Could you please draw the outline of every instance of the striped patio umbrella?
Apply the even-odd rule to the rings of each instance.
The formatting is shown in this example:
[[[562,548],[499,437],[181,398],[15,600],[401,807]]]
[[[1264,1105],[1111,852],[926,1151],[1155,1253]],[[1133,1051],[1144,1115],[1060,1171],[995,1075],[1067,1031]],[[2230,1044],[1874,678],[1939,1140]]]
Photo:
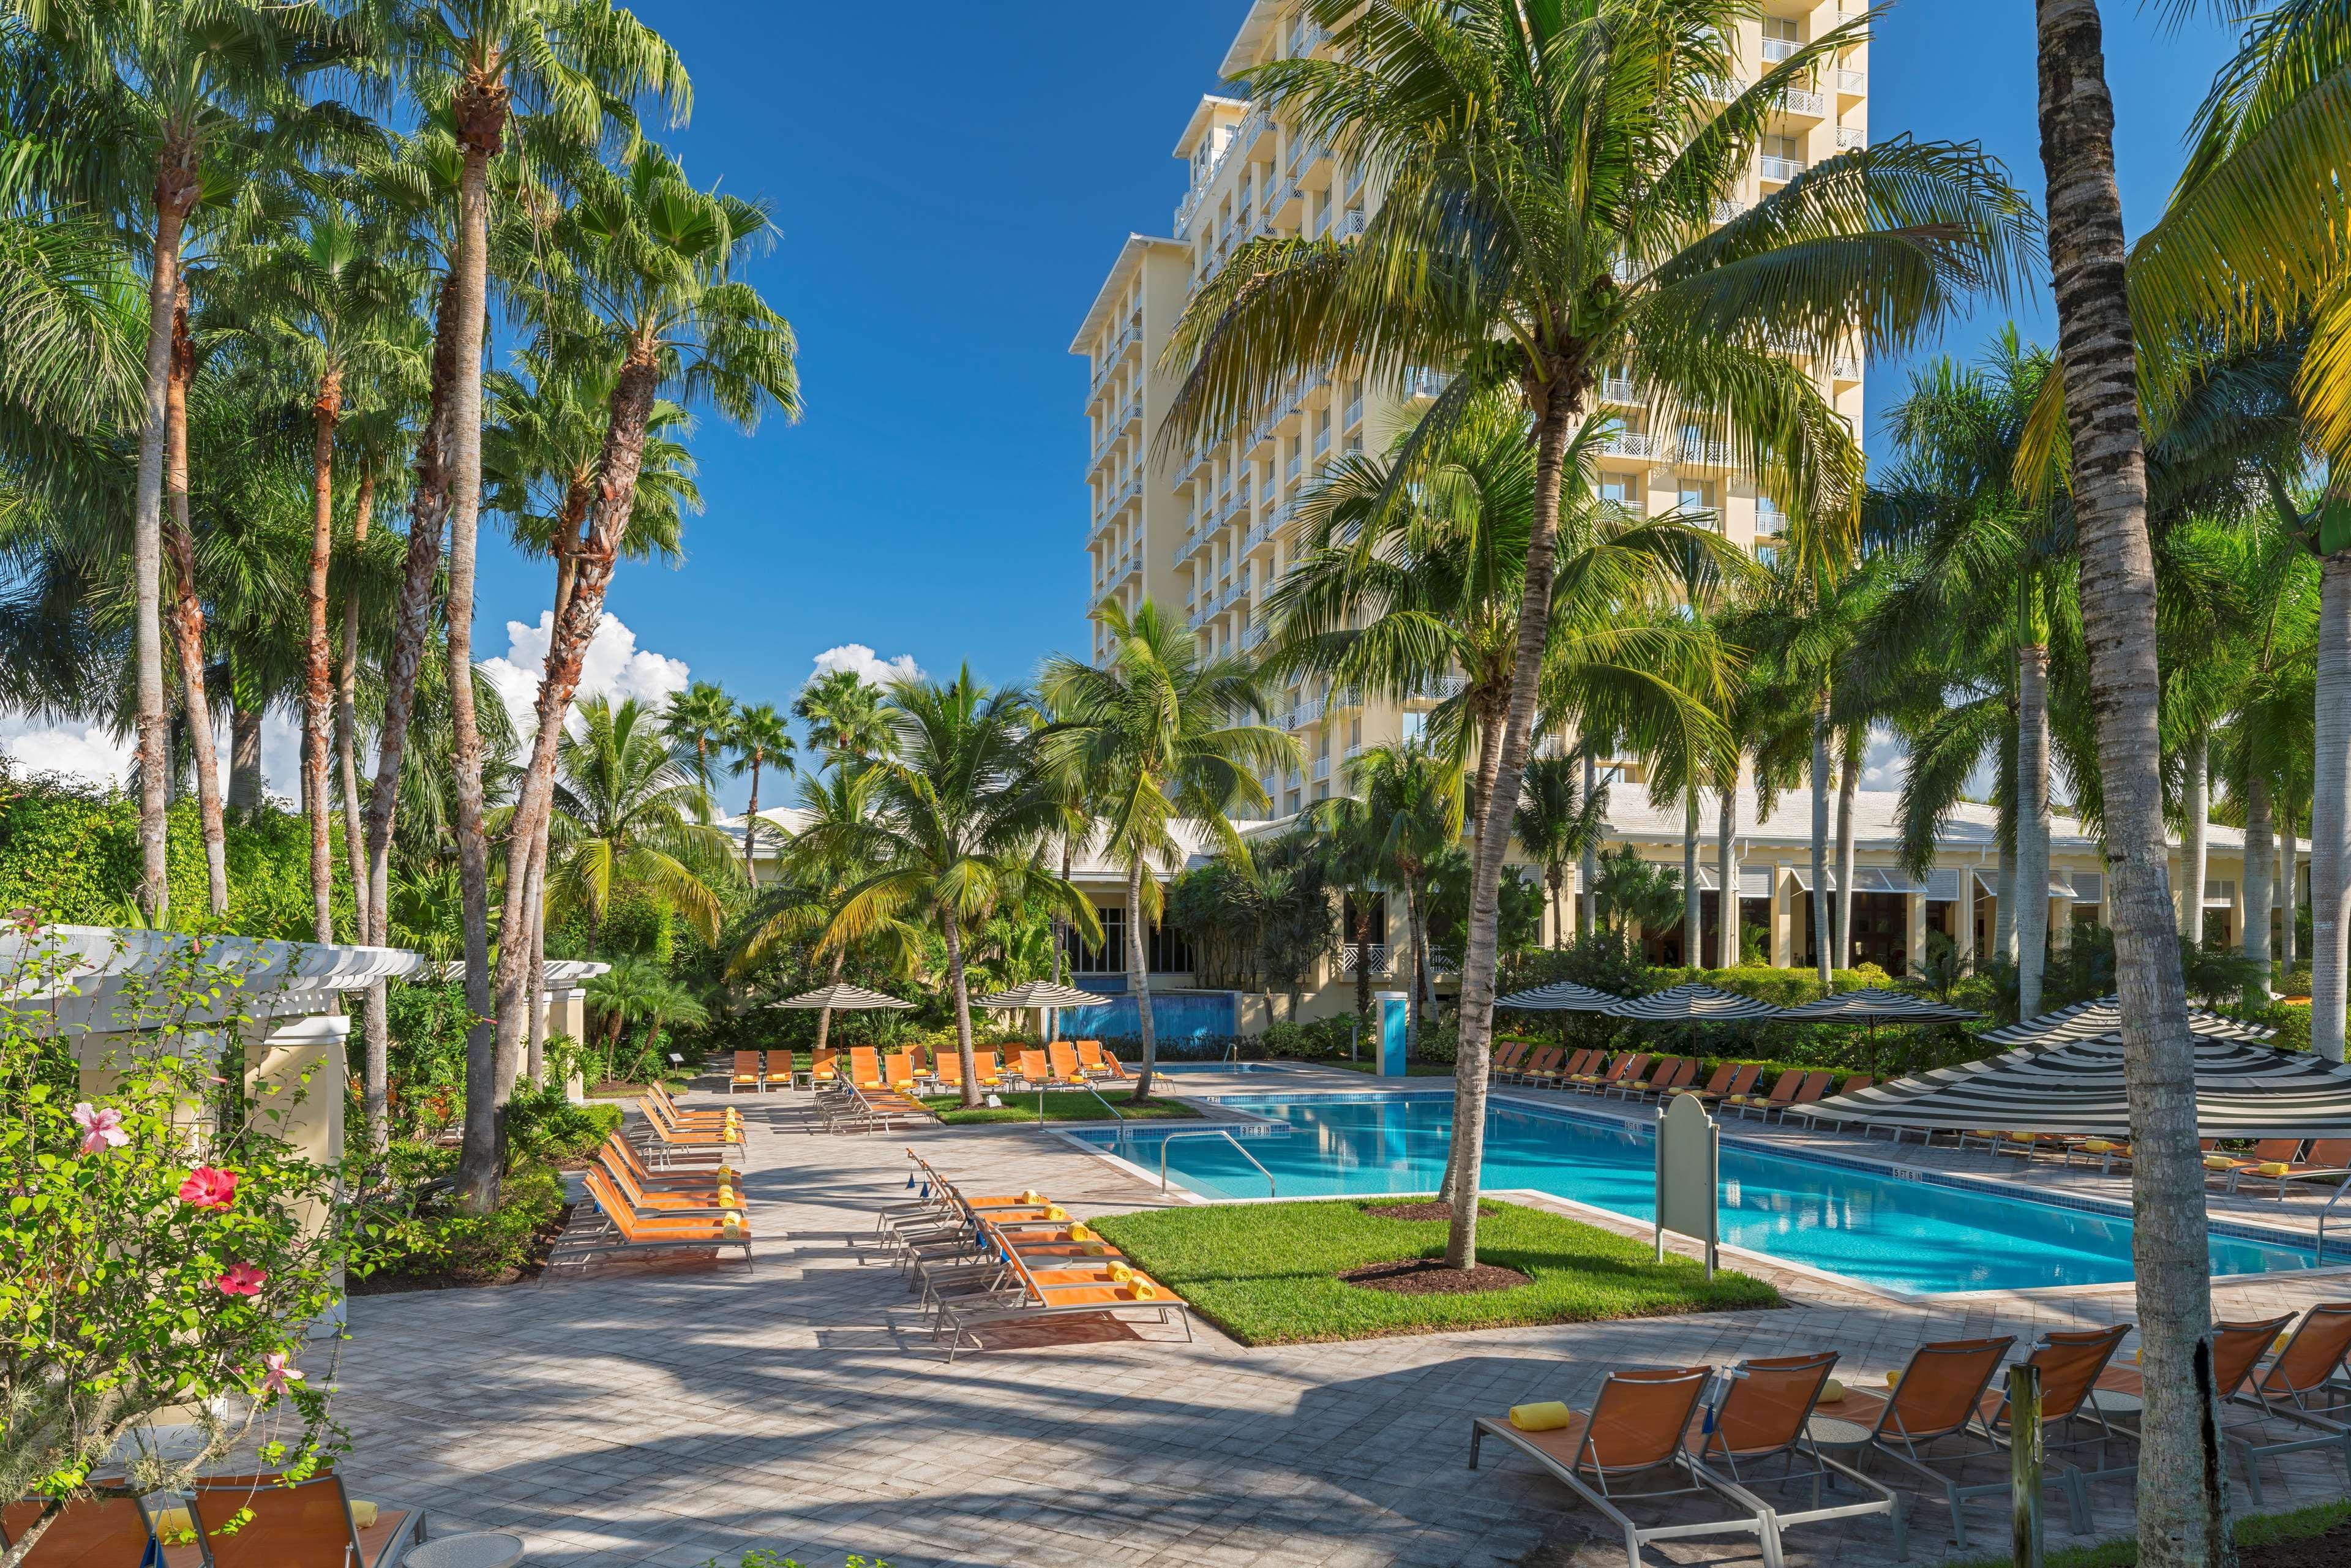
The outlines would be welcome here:
[[[2121,1042],[2099,1038],[2022,1047],[1991,1058],[1821,1101],[1815,1109],[1823,1119],[1931,1131],[1989,1130],[2128,1136],[2130,1124]],[[2199,1137],[2351,1136],[2351,1071],[2305,1052],[2278,1051],[2262,1042],[2199,1035],[2194,1043]]]
[[[2121,1040],[2118,998],[2111,997],[2079,1003],[1982,1034],[1987,1044],[2017,1046],[2095,1040],[2119,1046]],[[2189,1009],[2190,1031],[2199,1040],[2263,1042],[2274,1038],[2273,1029],[2247,1023],[2202,1009]]]
[[[1782,1010],[1782,1019],[1791,1021],[1865,1023],[1874,1030],[1879,1024],[1950,1022],[1968,1021],[1982,1016],[1979,1013],[1911,994],[1880,988],[1869,988],[1833,995]]]
[[[992,1009],[1027,1009],[1057,1010],[1061,1009],[1102,1005],[1107,999],[1104,996],[1050,981],[1040,980],[1027,983],[974,1000],[973,1007]]]
[[[910,1009],[916,1004],[897,999],[852,984],[839,983],[769,1004],[770,1008],[806,1010],[876,1010]]]
[[[1499,999],[1495,1006],[1530,1010],[1607,1011],[1625,998],[1573,981],[1562,980],[1513,993]]]
[[[1696,982],[1679,985],[1651,995],[1616,1001],[1604,1009],[1607,1014],[1638,1021],[1683,1023],[1700,1022],[1741,1022],[1780,1019],[1785,1016],[1783,1009],[1771,1004]]]

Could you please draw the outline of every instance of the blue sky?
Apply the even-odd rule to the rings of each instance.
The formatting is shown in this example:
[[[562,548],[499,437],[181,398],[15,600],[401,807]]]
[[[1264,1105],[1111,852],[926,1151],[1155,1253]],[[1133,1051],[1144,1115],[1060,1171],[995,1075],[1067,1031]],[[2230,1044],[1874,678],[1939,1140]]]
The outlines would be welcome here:
[[[683,567],[623,566],[608,603],[619,623],[603,663],[619,689],[661,689],[686,668],[747,700],[788,704],[823,651],[854,643],[944,673],[966,659],[987,680],[1025,680],[1046,653],[1083,646],[1083,369],[1065,347],[1127,232],[1166,233],[1184,174],[1169,150],[1245,13],[1241,0],[1190,0],[1165,6],[996,0],[912,13],[758,0],[638,0],[639,13],[681,48],[696,87],[691,125],[667,135],[694,178],[773,204],[781,240],[754,276],[798,331],[807,416],[796,426],[771,420],[748,438],[707,417],[695,442],[708,511],[690,522]],[[2039,200],[2031,6],[1971,0],[1906,0],[1885,17],[1872,52],[1872,134],[1979,141]],[[2109,66],[2117,94],[2124,204],[2134,232],[2158,210],[2179,160],[2179,136],[2226,46],[2209,26],[2167,35],[2126,0],[2109,0]],[[550,598],[549,571],[486,539],[475,648],[486,660],[509,650],[508,621],[535,625]],[[2006,318],[1993,310],[1952,330],[1945,347],[1967,355]],[[1898,368],[1871,367],[1873,416],[1903,384]],[[537,650],[526,640],[508,675],[528,692]],[[2016,311],[2029,333],[2050,335],[2045,300]]]

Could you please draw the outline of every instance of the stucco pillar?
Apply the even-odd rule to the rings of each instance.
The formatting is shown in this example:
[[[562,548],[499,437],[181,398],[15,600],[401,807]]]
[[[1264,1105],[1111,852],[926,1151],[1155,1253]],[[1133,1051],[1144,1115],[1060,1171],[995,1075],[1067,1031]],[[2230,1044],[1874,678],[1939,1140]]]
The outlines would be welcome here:
[[[1924,965],[1927,947],[1927,897],[1922,889],[1905,894],[1906,931],[1905,953],[1907,967],[1914,971]]]
[[[1794,916],[1788,893],[1791,883],[1785,864],[1774,864],[1769,908],[1770,957],[1772,966],[1786,968],[1794,966]]]

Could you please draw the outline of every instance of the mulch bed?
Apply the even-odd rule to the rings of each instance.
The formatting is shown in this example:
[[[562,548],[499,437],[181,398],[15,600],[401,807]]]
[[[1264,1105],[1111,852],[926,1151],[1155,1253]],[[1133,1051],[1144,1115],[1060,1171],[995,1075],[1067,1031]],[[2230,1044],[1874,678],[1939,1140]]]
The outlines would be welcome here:
[[[1533,1284],[1532,1278],[1512,1269],[1484,1263],[1467,1270],[1451,1268],[1439,1260],[1409,1260],[1372,1265],[1339,1275],[1341,1281],[1399,1295],[1446,1295],[1480,1293],[1510,1290]]]
[[[2238,1553],[2239,1568],[2336,1568],[2351,1559],[2351,1525],[2343,1525],[2314,1537],[2241,1547]]]
[[[364,1278],[347,1278],[344,1292],[349,1296],[378,1296],[435,1291],[475,1289],[537,1280],[545,1270],[547,1259],[569,1223],[576,1206],[567,1205],[534,1236],[534,1257],[523,1265],[492,1273],[395,1272],[385,1269]]]
[[[1450,1202],[1423,1202],[1368,1207],[1363,1211],[1372,1216],[1405,1221],[1450,1220],[1454,1215]]]

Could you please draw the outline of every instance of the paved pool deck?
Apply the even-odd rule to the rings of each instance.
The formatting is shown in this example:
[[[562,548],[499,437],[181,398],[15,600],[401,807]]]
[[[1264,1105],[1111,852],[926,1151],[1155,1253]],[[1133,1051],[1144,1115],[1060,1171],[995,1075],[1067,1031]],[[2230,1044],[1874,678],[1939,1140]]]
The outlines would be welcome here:
[[[1765,1267],[1791,1301],[1787,1310],[1248,1349],[1201,1323],[1194,1343],[1158,1328],[1001,1338],[946,1365],[893,1270],[865,1260],[875,1212],[904,1198],[906,1146],[982,1191],[1040,1187],[1087,1218],[1171,1203],[1130,1170],[1036,1128],[967,1128],[853,1137],[815,1134],[805,1094],[743,1097],[745,1185],[756,1233],[789,1232],[741,1266],[609,1267],[541,1285],[357,1298],[334,1376],[337,1408],[356,1445],[344,1467],[359,1494],[425,1505],[443,1529],[512,1529],[529,1541],[531,1565],[733,1564],[750,1547],[829,1568],[853,1552],[906,1568],[1377,1565],[1622,1564],[1622,1544],[1562,1486],[1489,1446],[1483,1469],[1466,1469],[1468,1419],[1536,1396],[1580,1400],[1612,1366],[1700,1364],[1834,1346],[1848,1383],[1878,1378],[1925,1340],[2110,1323],[2132,1313],[2131,1287],[1899,1301]],[[2351,1276],[2284,1274],[2215,1289],[2222,1316],[2268,1315],[2351,1296]],[[2005,1500],[1971,1503],[1970,1550],[1948,1543],[1940,1509],[1915,1500],[1911,1561],[1996,1554],[2005,1542]],[[1792,1567],[1893,1562],[1881,1520],[1792,1533]],[[2344,1495],[2343,1469],[2308,1454],[2264,1467],[2270,1509]],[[1185,1076],[1180,1093],[1377,1087],[1361,1075],[1324,1069],[1306,1075]],[[1760,1563],[1754,1542],[1728,1537],[1650,1548],[1659,1563]],[[2016,1161],[1911,1144],[1900,1158],[2017,1177]],[[2095,1534],[2128,1531],[2131,1490],[2117,1481],[2093,1488]],[[2023,1178],[2074,1186],[2101,1178],[2049,1166]],[[2074,1543],[2052,1493],[2050,1545]]]

